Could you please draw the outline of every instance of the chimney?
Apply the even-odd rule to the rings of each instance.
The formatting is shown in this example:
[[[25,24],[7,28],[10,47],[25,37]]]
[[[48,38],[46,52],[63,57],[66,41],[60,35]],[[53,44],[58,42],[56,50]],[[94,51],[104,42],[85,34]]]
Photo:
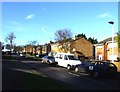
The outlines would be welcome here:
[[[73,40],[76,40],[76,33],[74,33]]]

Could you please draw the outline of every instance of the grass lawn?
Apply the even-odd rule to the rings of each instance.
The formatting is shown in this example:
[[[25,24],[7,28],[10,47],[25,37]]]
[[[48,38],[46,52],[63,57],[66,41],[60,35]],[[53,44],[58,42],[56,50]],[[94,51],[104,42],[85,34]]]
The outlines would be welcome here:
[[[24,73],[24,80],[26,81],[24,81],[27,88],[27,89],[32,90],[70,90],[70,88],[66,85],[63,83],[57,80],[54,80],[50,78],[41,76],[42,75],[38,75],[29,73]]]
[[[14,60],[16,59],[16,58],[9,55],[2,55],[2,59]]]
[[[42,59],[43,58],[32,56],[28,56],[24,58],[20,57],[20,56],[16,57],[13,57],[9,55],[2,55],[2,59],[15,60],[19,60],[17,59],[21,58],[22,61],[22,59],[27,60],[32,60],[41,61]]]

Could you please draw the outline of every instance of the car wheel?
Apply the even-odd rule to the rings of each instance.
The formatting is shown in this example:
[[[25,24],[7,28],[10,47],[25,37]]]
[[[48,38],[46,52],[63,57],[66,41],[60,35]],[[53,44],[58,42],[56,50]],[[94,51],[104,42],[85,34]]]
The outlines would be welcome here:
[[[55,61],[55,66],[59,66],[57,61],[56,63]]]
[[[93,75],[94,77],[98,77],[99,75],[99,74],[96,70]]]
[[[48,59],[47,63],[50,65],[50,63]]]
[[[77,67],[75,67],[75,72],[79,72],[79,68]]]
[[[70,64],[69,66],[68,64],[67,69],[70,70],[71,68]]]

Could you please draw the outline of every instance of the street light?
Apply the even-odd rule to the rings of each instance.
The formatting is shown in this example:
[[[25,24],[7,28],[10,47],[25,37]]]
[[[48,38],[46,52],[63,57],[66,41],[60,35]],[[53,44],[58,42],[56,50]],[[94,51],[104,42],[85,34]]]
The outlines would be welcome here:
[[[113,27],[114,22],[112,21],[107,22],[110,24],[112,24],[112,64],[114,61],[114,25]]]

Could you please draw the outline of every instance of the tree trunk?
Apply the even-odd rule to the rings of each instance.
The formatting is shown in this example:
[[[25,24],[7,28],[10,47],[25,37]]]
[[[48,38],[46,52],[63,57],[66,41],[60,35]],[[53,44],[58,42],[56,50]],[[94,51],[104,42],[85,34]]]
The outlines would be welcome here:
[[[10,45],[10,56],[12,56],[12,42]]]

